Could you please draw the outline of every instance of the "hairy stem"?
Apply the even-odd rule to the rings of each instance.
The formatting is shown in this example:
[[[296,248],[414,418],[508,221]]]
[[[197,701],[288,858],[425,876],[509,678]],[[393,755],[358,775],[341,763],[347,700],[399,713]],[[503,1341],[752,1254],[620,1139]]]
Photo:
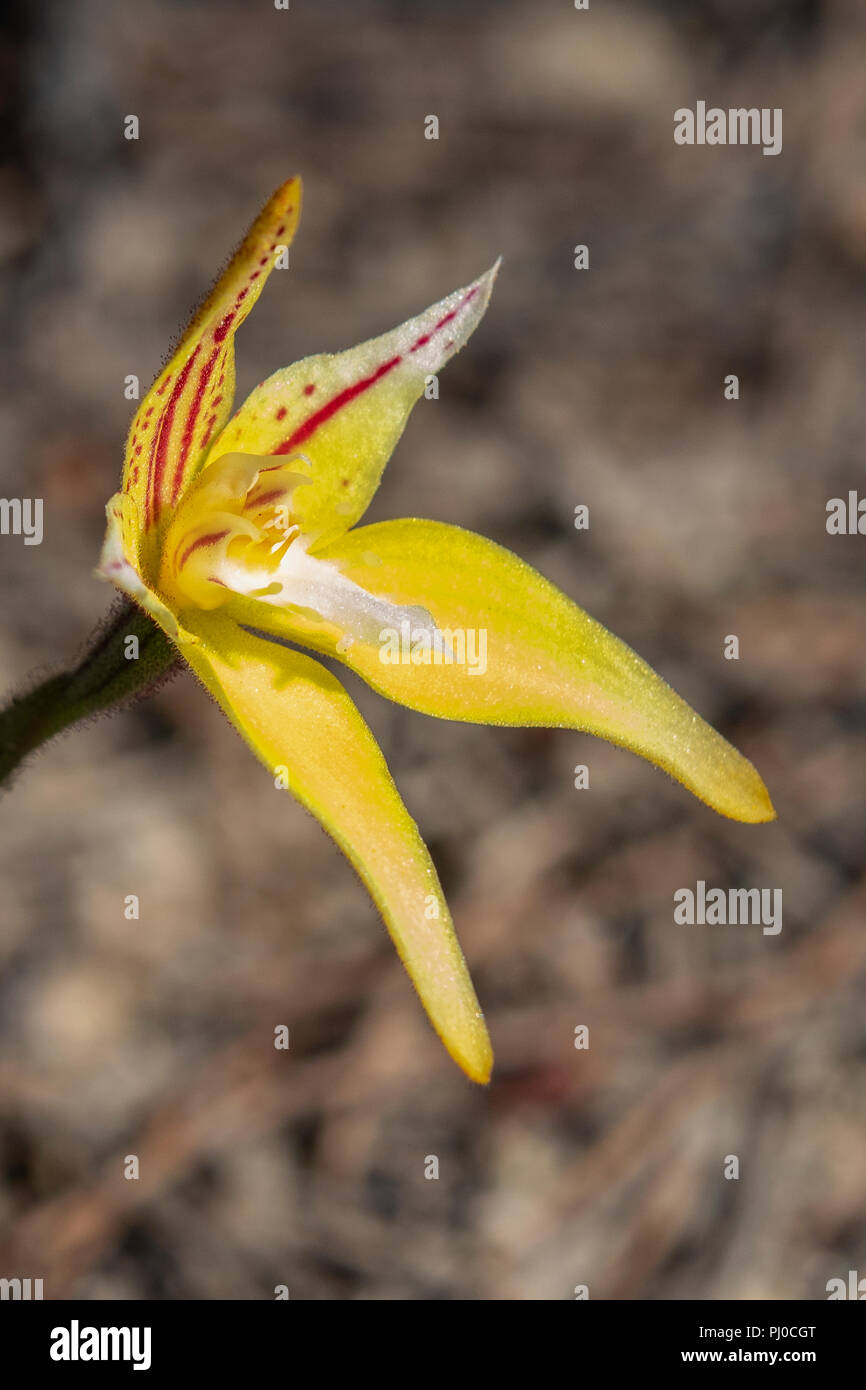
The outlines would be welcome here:
[[[176,648],[149,616],[126,600],[120,598],[89,640],[81,656],[71,668],[51,676],[29,690],[14,697],[0,713],[0,784],[2,784],[27,756],[64,729],[99,713],[113,711],[155,690],[182,662]]]

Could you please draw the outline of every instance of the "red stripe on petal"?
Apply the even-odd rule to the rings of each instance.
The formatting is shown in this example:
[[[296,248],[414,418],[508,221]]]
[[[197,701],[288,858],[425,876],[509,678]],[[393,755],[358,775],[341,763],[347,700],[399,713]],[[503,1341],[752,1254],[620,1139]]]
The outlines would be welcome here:
[[[472,287],[457,306],[442,317],[434,326],[432,330],[420,336],[411,347],[410,352],[414,353],[431,341],[435,334],[450,322],[454,320],[463,309],[476,295],[479,287],[477,285]],[[445,346],[449,347],[453,345],[453,340]]]
[[[189,450],[193,440],[195,428],[209,382],[223,349],[218,345],[213,350],[209,358],[202,368],[194,396],[188,411],[172,483],[171,498],[172,503],[176,502],[179,494]]]
[[[236,308],[228,312],[213,331],[214,342],[221,343],[224,341],[230,330],[236,316]]]
[[[162,481],[167,459],[168,447],[178,401],[188,381],[201,345],[199,343],[192,353],[178,376],[174,389],[160,421],[156,446],[151,456],[151,462],[149,470],[147,512],[149,521],[153,521],[161,499]]]
[[[372,387],[403,360],[402,355],[396,355],[376,369],[374,373],[346,388],[333,397],[309,417],[284,441],[274,450],[274,454],[286,454],[299,444],[307,440],[323,424],[334,416],[338,411]]]
[[[252,507],[259,508],[266,506],[286,496],[287,492],[287,488],[276,488],[260,496],[253,495],[248,501],[248,505]]]
[[[227,528],[222,531],[201,536],[188,545],[175,563],[174,568],[176,573],[186,564],[190,556],[197,550],[217,543],[229,534],[229,529]]]

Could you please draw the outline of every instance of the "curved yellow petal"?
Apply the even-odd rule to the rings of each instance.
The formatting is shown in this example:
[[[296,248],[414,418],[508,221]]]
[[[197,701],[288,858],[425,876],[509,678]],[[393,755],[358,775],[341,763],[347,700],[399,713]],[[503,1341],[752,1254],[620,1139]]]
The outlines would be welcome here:
[[[390,332],[340,354],[309,357],[275,374],[254,390],[214,444],[207,459],[208,467],[225,453],[240,452],[256,455],[304,455],[310,462],[310,484],[297,496],[297,520],[303,533],[321,539],[339,535],[355,523],[368,506],[412,408],[424,390],[426,378],[437,373],[464,344],[484,314],[499,262],[484,276]]]
[[[273,194],[190,323],[170,359],[140,403],[127,440],[122,490],[134,500],[141,525],[135,554],[127,557],[146,579],[159,543],[147,533],[158,527],[167,508],[173,506],[200,467],[208,447],[230,415],[234,393],[233,336],[253,306],[273,266],[280,247],[289,245],[298,221],[301,196],[300,180],[294,177]]]
[[[493,1059],[484,1021],[431,858],[396,788],[372,734],[340,682],[319,663],[306,656],[248,634],[218,615],[198,616],[189,635],[182,633],[178,644],[188,662],[274,778],[286,770],[289,790],[315,815],[352,862],[380,910],[400,956],[446,1049],[473,1081],[488,1081]]]
[[[763,822],[775,817],[769,795],[755,768],[686,704],[643,660],[517,556],[481,536],[450,525],[413,519],[385,522],[358,529],[314,551],[317,556],[338,563],[344,575],[374,595],[399,604],[419,604],[431,614],[443,636],[439,660],[419,642],[420,663],[413,656],[411,634],[384,637],[378,646],[357,642],[336,648],[334,629],[259,606],[235,613],[244,621],[338,656],[382,694],[425,714],[494,724],[557,726],[585,730],[638,753],[672,775],[715,810],[738,821]]]

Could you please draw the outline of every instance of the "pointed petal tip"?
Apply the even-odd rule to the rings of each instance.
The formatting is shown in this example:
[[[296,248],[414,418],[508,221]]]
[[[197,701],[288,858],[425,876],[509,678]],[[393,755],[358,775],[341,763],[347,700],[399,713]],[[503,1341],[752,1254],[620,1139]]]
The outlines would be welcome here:
[[[738,818],[744,822],[756,824],[774,822],[777,818],[777,813],[765,785],[759,775],[755,772],[755,783],[752,795],[743,807],[743,813]]]
[[[296,195],[300,200],[303,190],[303,181],[300,175],[292,175],[280,185],[273,196],[286,198],[290,195]]]
[[[487,1085],[490,1081],[494,1060],[492,1047],[483,1013],[475,1000],[475,1007],[458,1022],[452,1020],[450,1025],[441,1017],[430,1015],[434,1027],[451,1058],[471,1081],[480,1085]]]
[[[279,234],[288,233],[283,237],[287,244],[293,240],[301,214],[303,199],[303,181],[299,175],[293,175],[280,184],[270,195],[251,231],[264,225],[270,230],[277,230],[275,224],[282,219],[288,219],[286,226],[279,229]]]
[[[465,317],[465,327],[458,346],[462,347],[486,312],[495,282],[502,264],[502,259],[500,255],[493,264],[474,280],[454,291],[436,304],[430,306],[426,313],[432,315],[436,310],[449,309],[449,317]],[[413,325],[417,321],[408,320],[406,327]],[[452,355],[449,350],[445,360]],[[424,316],[419,314],[418,321]]]
[[[768,823],[776,820],[777,814],[765,784],[756,769],[747,759],[738,754],[735,779],[723,782],[709,795],[703,795],[704,789],[693,786],[689,787],[716,812],[741,823],[754,824]]]
[[[468,1047],[457,1047],[446,1042],[446,1047],[451,1057],[471,1081],[480,1085],[486,1085],[490,1082],[494,1059],[492,1049],[485,1030],[484,1037]]]
[[[484,300],[485,306],[489,298],[502,264],[502,256],[500,255],[492,265],[471,285],[466,288],[471,289],[477,286],[482,288],[484,296]]]

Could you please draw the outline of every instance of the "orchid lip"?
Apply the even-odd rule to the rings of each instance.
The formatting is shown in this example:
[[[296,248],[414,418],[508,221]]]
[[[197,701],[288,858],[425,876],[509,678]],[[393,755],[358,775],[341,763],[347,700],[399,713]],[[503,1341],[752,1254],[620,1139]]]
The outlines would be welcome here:
[[[304,534],[294,511],[294,493],[313,479],[292,468],[299,461],[315,468],[305,454],[279,458],[229,454],[210,464],[177,510],[167,542],[161,588],[181,606],[207,610],[229,606],[234,596],[293,612],[305,619],[331,624],[340,630],[337,649],[344,653],[355,640],[375,645],[382,631],[409,621],[414,627],[434,634],[439,630],[427,610],[419,606],[398,604],[369,592],[345,576],[338,564],[309,553],[316,538]]]

